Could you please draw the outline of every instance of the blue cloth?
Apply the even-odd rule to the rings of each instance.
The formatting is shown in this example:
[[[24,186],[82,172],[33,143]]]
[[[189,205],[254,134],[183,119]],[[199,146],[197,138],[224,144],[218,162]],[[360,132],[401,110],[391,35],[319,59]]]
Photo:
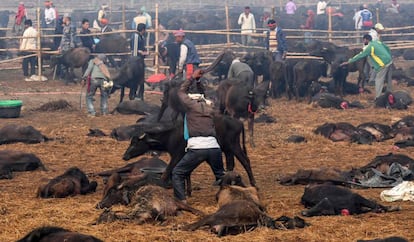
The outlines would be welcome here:
[[[189,138],[189,132],[187,124],[187,116],[185,113],[184,118],[184,139],[187,141]]]
[[[182,44],[186,45],[188,49],[187,56],[185,62],[185,64],[200,64],[201,62],[201,61],[198,54],[194,44],[189,40],[187,39],[186,38]]]

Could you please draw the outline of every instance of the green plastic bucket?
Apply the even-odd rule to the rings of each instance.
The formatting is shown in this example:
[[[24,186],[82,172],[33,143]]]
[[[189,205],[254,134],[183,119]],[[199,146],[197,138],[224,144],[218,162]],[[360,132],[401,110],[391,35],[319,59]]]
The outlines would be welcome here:
[[[16,118],[20,116],[21,109],[22,105],[22,101],[20,100],[0,100],[0,118]]]

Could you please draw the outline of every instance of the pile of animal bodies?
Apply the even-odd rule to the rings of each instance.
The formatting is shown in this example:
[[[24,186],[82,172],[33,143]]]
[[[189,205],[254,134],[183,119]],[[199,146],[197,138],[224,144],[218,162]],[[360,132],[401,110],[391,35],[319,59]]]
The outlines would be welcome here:
[[[105,223],[117,220],[128,220],[140,224],[148,222],[165,222],[169,217],[177,215],[179,211],[187,211],[201,217],[197,222],[184,226],[183,230],[195,230],[205,226],[209,227],[220,236],[231,234],[235,234],[263,226],[275,229],[286,229],[303,228],[308,224],[299,217],[291,218],[284,216],[277,219],[274,219],[267,215],[265,208],[260,199],[257,188],[245,186],[239,174],[235,172],[227,172],[218,183],[220,188],[216,195],[216,199],[219,207],[217,212],[205,216],[204,213],[184,203],[173,198],[170,193],[165,188],[147,183],[142,183],[143,179],[135,177],[131,179],[127,179],[122,182],[119,176],[115,174],[108,179],[107,187],[104,189],[107,193],[103,199],[97,206],[97,208],[103,208],[112,206],[114,204],[120,203],[127,206],[121,211],[104,210],[95,223]],[[123,192],[116,192],[114,189],[118,191],[123,190]]]
[[[398,141],[394,144],[399,147],[413,146],[412,141],[414,138],[414,116],[407,116],[391,125],[391,126],[382,124],[369,122],[361,124],[356,127],[349,123],[342,122],[336,123],[326,123],[318,127],[314,131],[313,133],[321,135],[335,142],[342,141],[354,142],[360,144],[370,144],[373,142],[381,142],[386,140],[395,138]]]

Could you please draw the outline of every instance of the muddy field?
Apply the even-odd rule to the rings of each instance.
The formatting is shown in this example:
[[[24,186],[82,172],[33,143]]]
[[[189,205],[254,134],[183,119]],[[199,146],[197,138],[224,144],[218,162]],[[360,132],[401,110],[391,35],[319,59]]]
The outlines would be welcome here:
[[[71,230],[93,235],[106,241],[282,241],[349,241],[398,235],[414,240],[412,229],[414,225],[414,205],[409,202],[394,203],[402,207],[402,211],[386,214],[369,214],[354,216],[315,217],[305,219],[311,224],[308,228],[291,231],[272,230],[264,228],[236,236],[230,236],[220,239],[206,230],[191,232],[180,231],[180,226],[194,221],[198,218],[192,214],[184,213],[162,225],[137,225],[126,222],[118,222],[107,224],[91,225],[101,212],[94,208],[102,195],[102,181],[92,174],[105,170],[125,165],[121,157],[130,142],[118,142],[110,138],[90,138],[86,136],[89,128],[99,128],[108,133],[116,126],[134,123],[139,116],[111,115],[92,118],[87,117],[84,104],[83,110],[79,111],[79,85],[64,86],[61,81],[37,82],[24,82],[18,71],[0,71],[0,99],[19,98],[23,100],[24,106],[21,117],[17,119],[0,119],[0,127],[11,123],[31,125],[40,130],[48,137],[58,138],[54,141],[40,144],[19,144],[1,145],[1,149],[21,150],[36,153],[50,170],[19,173],[15,173],[14,180],[0,180],[0,241],[14,241],[36,227],[47,225],[60,226]],[[289,102],[286,98],[270,101],[271,105],[266,112],[277,119],[277,123],[256,125],[256,148],[248,147],[248,152],[261,194],[270,216],[277,217],[283,215],[291,216],[298,215],[303,208],[300,203],[300,198],[304,190],[304,186],[280,186],[276,179],[285,174],[294,172],[299,168],[336,167],[344,169],[361,166],[372,160],[375,156],[395,152],[412,156],[414,148],[409,148],[396,151],[392,150],[393,140],[369,145],[362,145],[343,143],[334,143],[322,137],[312,134],[315,127],[326,122],[344,121],[357,125],[363,122],[372,121],[389,124],[406,115],[412,114],[413,107],[405,111],[378,109],[372,107],[373,94],[364,95],[347,98],[359,100],[369,108],[362,110],[339,110],[314,108],[304,103]],[[98,180],[98,188],[95,194],[61,199],[40,199],[35,197],[37,187],[44,179],[48,179],[60,174],[66,169],[75,165],[89,174],[90,179]],[[209,167],[203,164],[192,174],[193,186],[197,188],[188,200],[191,205],[207,213],[215,211],[215,193],[218,188],[212,186],[213,178]],[[74,111],[56,112],[35,112],[31,110],[47,102],[64,98],[73,105]],[[293,134],[305,135],[308,143],[296,144],[286,143],[284,139]],[[380,189],[357,190],[366,197],[379,201]],[[159,104],[160,95],[146,94],[146,99]],[[119,93],[110,98],[110,107],[113,108],[117,102]],[[403,83],[394,89],[407,89]],[[237,163],[235,169],[242,172],[241,166]],[[168,156],[162,155],[163,159],[168,160]]]

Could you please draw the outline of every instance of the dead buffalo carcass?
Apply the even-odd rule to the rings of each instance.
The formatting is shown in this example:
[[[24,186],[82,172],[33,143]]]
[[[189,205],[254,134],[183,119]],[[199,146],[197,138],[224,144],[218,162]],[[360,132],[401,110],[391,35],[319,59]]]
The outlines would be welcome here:
[[[63,198],[69,196],[74,196],[80,194],[84,195],[90,193],[95,192],[97,185],[95,181],[90,182],[86,175],[80,169],[76,167],[72,167],[63,174],[49,181],[48,183],[40,185],[37,192],[37,197],[46,198]]]
[[[117,89],[121,89],[120,100],[120,104],[123,100],[124,96],[125,88],[130,88],[129,95],[129,99],[133,101],[136,97],[142,100],[144,99],[144,91],[145,71],[145,67],[144,58],[139,56],[131,56],[126,63],[122,65],[121,69],[118,72],[113,79],[114,85],[110,93],[114,93]]]
[[[64,77],[65,83],[66,85],[70,80],[71,82],[75,78],[74,69],[75,68],[82,68],[82,74],[85,71],[90,57],[90,51],[88,48],[80,47],[78,48],[74,48],[69,50],[62,55],[54,56],[51,57],[51,66],[54,68],[58,68],[59,64],[65,67],[66,71],[66,73]]]
[[[32,171],[39,168],[45,171],[46,169],[42,162],[38,157],[31,153],[27,153],[19,151],[6,150],[2,150],[0,153],[0,179],[12,179],[12,172]]]
[[[142,101],[143,100],[133,100],[131,101],[125,101],[118,104],[117,107],[110,113],[114,113],[116,112],[122,114],[134,114],[143,115],[154,114],[159,112],[160,108],[158,105],[156,105]]]
[[[21,239],[17,240],[17,242],[51,242],[55,241],[76,242],[103,242],[103,241],[93,236],[70,231],[66,229],[58,227],[44,226],[46,227],[40,227],[33,230]]]
[[[346,188],[328,184],[323,184],[321,185],[311,185],[307,186],[301,199],[301,203],[309,210],[302,211],[302,215],[310,217],[312,216],[331,215],[338,215],[342,213],[351,214],[359,214],[369,212],[385,212],[398,211],[400,208],[392,207],[387,207],[369,200],[354,192]]]
[[[112,222],[118,220],[126,220],[133,221],[138,224],[142,224],[147,222],[164,221],[171,216],[177,216],[179,211],[187,211],[199,216],[204,214],[200,211],[195,209],[184,203],[173,198],[166,189],[158,186],[147,185],[139,188],[132,197],[130,202],[125,212],[116,212],[109,210],[105,210],[99,217],[95,223],[99,223]]]
[[[12,125],[7,125],[1,128],[0,131],[0,145],[5,144],[17,143],[20,142],[30,144],[39,143],[44,142],[50,140],[46,136],[42,135],[40,131],[36,130],[34,127],[30,126],[23,126],[11,124]]]
[[[315,133],[323,136],[335,142],[342,141],[354,142],[360,144],[371,144],[376,138],[369,132],[364,129],[359,129],[348,123],[340,122],[338,123],[326,123],[318,127],[314,132]]]

